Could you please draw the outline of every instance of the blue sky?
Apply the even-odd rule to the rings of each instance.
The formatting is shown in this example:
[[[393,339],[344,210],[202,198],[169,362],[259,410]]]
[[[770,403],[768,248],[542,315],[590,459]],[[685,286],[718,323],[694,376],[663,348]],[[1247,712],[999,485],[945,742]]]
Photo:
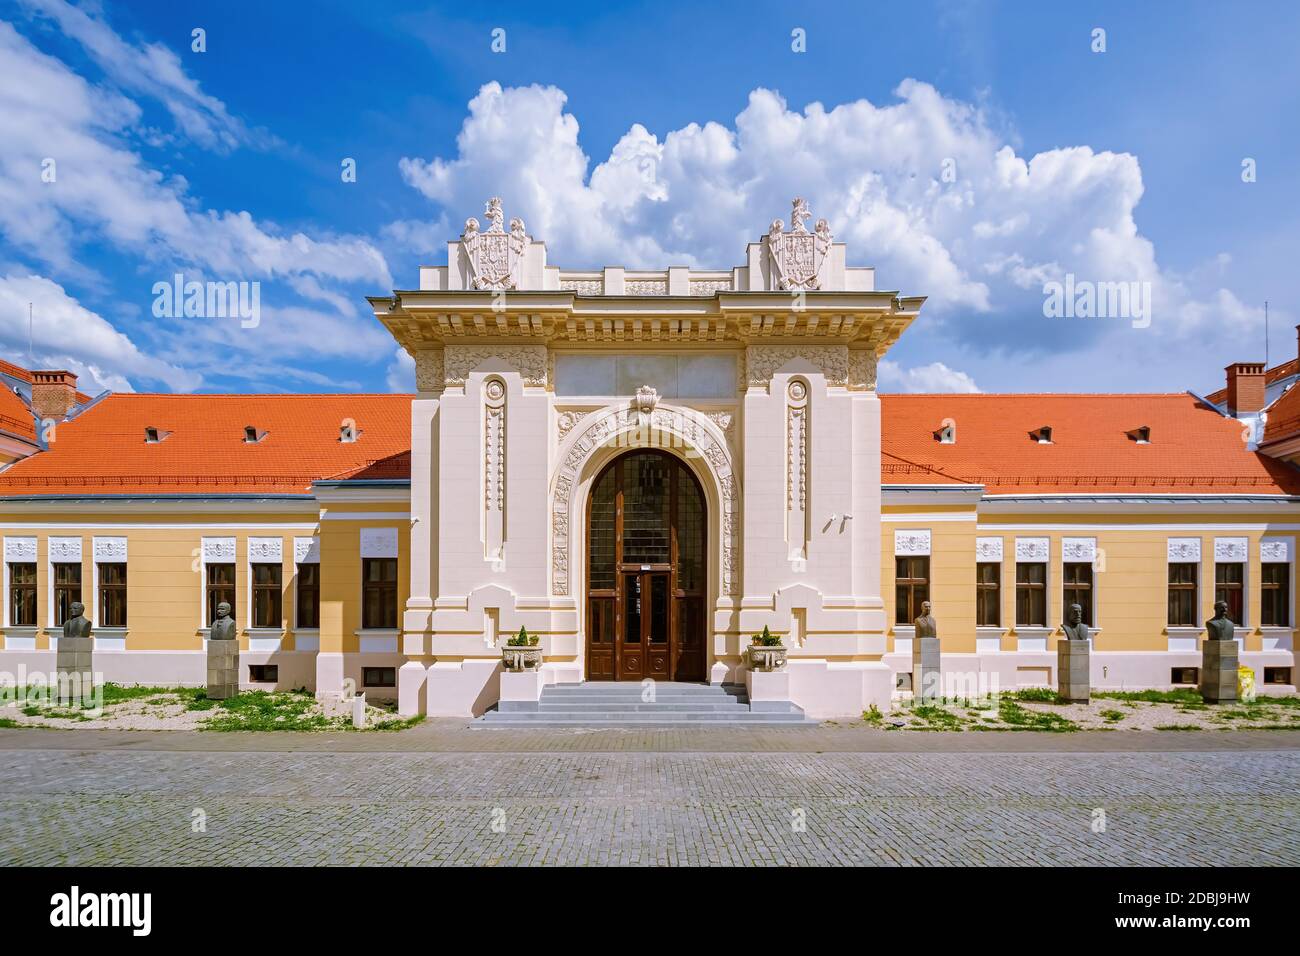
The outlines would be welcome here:
[[[804,12],[778,3],[595,5],[490,5],[199,2],[66,4],[63,0],[0,0],[0,355],[26,362],[28,301],[35,302],[35,361],[76,368],[91,390],[374,391],[411,388],[409,367],[366,309],[363,296],[416,285],[416,270],[495,192],[562,266],[729,267],[798,193],[849,247],[850,263],[876,265],[878,285],[931,299],[882,369],[882,390],[1165,391],[1216,388],[1228,361],[1263,359],[1263,300],[1271,301],[1273,360],[1294,355],[1300,249],[1299,7],[1289,3],[823,4]],[[154,316],[152,285],[180,270],[188,277],[261,282],[262,322]],[[1044,317],[1043,283],[1069,273],[1084,281],[1146,282],[1154,290],[1149,321]],[[357,182],[341,182],[342,158],[357,160]],[[493,29],[505,29],[506,52],[491,52]],[[193,28],[206,30],[206,52],[191,50]],[[794,29],[806,31],[806,53],[791,50]],[[1105,29],[1106,52],[1092,51],[1094,28]],[[1255,160],[1256,181],[1242,182],[1243,159]],[[53,158],[58,178],[42,182],[42,162]],[[653,180],[630,174],[651,160]]]

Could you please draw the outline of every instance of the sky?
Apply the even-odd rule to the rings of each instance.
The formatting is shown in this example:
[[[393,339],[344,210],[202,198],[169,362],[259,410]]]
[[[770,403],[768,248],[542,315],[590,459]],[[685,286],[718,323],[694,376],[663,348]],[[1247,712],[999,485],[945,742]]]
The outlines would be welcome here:
[[[823,3],[804,10],[788,3],[469,4],[248,2],[0,0],[0,355],[23,364],[77,371],[84,391],[320,392],[413,390],[413,366],[369,312],[364,297],[418,286],[418,265],[445,263],[445,245],[496,194],[562,268],[731,268],[798,194],[848,247],[848,264],[875,266],[877,287],[928,297],[921,315],[881,363],[881,391],[1149,392],[1217,389],[1228,362],[1265,360],[1265,300],[1271,363],[1295,356],[1300,306],[1300,3]],[[258,318],[172,314],[158,287],[183,281],[257,283]],[[1050,307],[1053,288],[1077,290],[1124,282],[1134,295],[1127,312],[1096,317]]]

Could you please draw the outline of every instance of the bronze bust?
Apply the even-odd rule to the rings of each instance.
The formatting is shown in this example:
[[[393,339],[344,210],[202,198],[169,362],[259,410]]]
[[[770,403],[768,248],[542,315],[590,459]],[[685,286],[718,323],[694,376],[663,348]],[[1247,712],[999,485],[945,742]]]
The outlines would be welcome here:
[[[937,623],[931,612],[931,605],[930,601],[923,601],[921,608],[921,615],[914,620],[915,638],[937,638]]]
[[[1215,603],[1214,607],[1215,613],[1214,617],[1206,622],[1209,640],[1226,641],[1233,640],[1235,627],[1233,623],[1227,616],[1228,604],[1221,600]]]
[[[237,638],[235,622],[231,617],[231,608],[228,602],[222,602],[217,605],[216,612],[217,618],[211,623],[209,640],[233,640]]]
[[[63,638],[85,638],[91,636],[91,622],[84,616],[85,606],[80,602],[73,602],[69,609],[69,616],[63,625]]]
[[[1066,622],[1062,624],[1062,630],[1067,640],[1077,640],[1088,641],[1090,636],[1088,626],[1082,622],[1082,606],[1076,603],[1069,606]]]

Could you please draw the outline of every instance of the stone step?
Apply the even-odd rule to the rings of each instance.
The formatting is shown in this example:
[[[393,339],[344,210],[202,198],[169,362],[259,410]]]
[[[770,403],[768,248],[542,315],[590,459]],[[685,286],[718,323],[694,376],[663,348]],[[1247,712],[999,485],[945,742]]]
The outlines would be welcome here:
[[[612,701],[556,701],[543,697],[538,704],[538,712],[570,711],[616,713],[659,712],[675,712],[750,713],[750,708],[747,702],[712,703],[690,702],[661,702],[651,703]]]
[[[562,684],[546,685],[543,693],[573,695],[596,694],[610,694],[640,697],[648,689],[637,683],[609,682],[590,682],[581,684]],[[744,685],[701,685],[658,683],[653,686],[654,693],[658,696],[673,694],[687,696],[729,696],[746,693]]]
[[[748,724],[804,726],[817,724],[798,713],[753,712],[743,713],[684,712],[660,713],[623,713],[613,716],[594,713],[557,711],[551,712],[506,712],[490,711],[474,723],[479,726],[631,726],[720,724],[725,725]]]

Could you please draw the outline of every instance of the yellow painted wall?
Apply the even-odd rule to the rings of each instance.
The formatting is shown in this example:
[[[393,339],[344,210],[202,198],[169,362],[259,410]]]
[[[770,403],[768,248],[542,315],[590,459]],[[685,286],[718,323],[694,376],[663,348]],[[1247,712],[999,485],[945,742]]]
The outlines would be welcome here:
[[[0,518],[0,536],[37,538],[37,649],[49,649],[51,635],[49,537],[82,537],[82,600],[89,610],[93,602],[93,538],[121,536],[128,540],[128,650],[201,650],[204,633],[203,573],[200,558],[203,537],[236,537],[236,618],[244,650],[248,647],[249,578],[247,557],[249,537],[282,537],[282,574],[283,650],[294,650],[293,620],[296,594],[294,538],[321,535],[321,650],[357,651],[359,644],[353,632],[360,627],[360,526],[398,527],[398,621],[409,590],[409,521],[324,521],[317,532],[311,514],[174,514],[155,517],[103,512],[94,514],[58,516],[58,523],[43,527],[13,527]],[[393,511],[391,503],[378,508],[350,504],[349,511]],[[41,516],[28,513],[10,518],[28,525],[39,523]],[[285,522],[284,530],[264,527]],[[172,527],[168,525],[202,525],[206,527]]]
[[[908,506],[904,509],[886,509],[882,517],[882,591],[892,628],[894,617],[894,529],[928,529],[931,533],[931,599],[946,651],[961,652],[975,650],[975,538],[1002,536],[1002,627],[1008,629],[1001,648],[1015,650],[1015,541],[1016,537],[1047,537],[1051,543],[1048,573],[1048,624],[1058,630],[1064,614],[1061,538],[1068,537],[1096,537],[1100,556],[1094,570],[1094,626],[1101,629],[1094,642],[1099,651],[1162,651],[1168,649],[1167,606],[1167,542],[1170,537],[1194,537],[1202,540],[1198,596],[1200,624],[1213,615],[1215,569],[1214,544],[1216,536],[1247,538],[1246,625],[1238,630],[1247,651],[1262,651],[1260,539],[1289,538],[1292,556],[1296,553],[1296,532],[1257,529],[1279,523],[1276,515],[1200,514],[1182,516],[1188,525],[1216,527],[1211,531],[1181,531],[1170,513],[1083,516],[1058,514],[981,515],[977,521],[922,520],[920,514],[954,513],[957,509]],[[1295,565],[1291,565],[1290,606],[1295,621],[1297,592]],[[908,521],[890,521],[890,511],[907,513]],[[1029,530],[1036,524],[1052,530]],[[1162,525],[1160,529],[1139,527],[1143,525]]]

